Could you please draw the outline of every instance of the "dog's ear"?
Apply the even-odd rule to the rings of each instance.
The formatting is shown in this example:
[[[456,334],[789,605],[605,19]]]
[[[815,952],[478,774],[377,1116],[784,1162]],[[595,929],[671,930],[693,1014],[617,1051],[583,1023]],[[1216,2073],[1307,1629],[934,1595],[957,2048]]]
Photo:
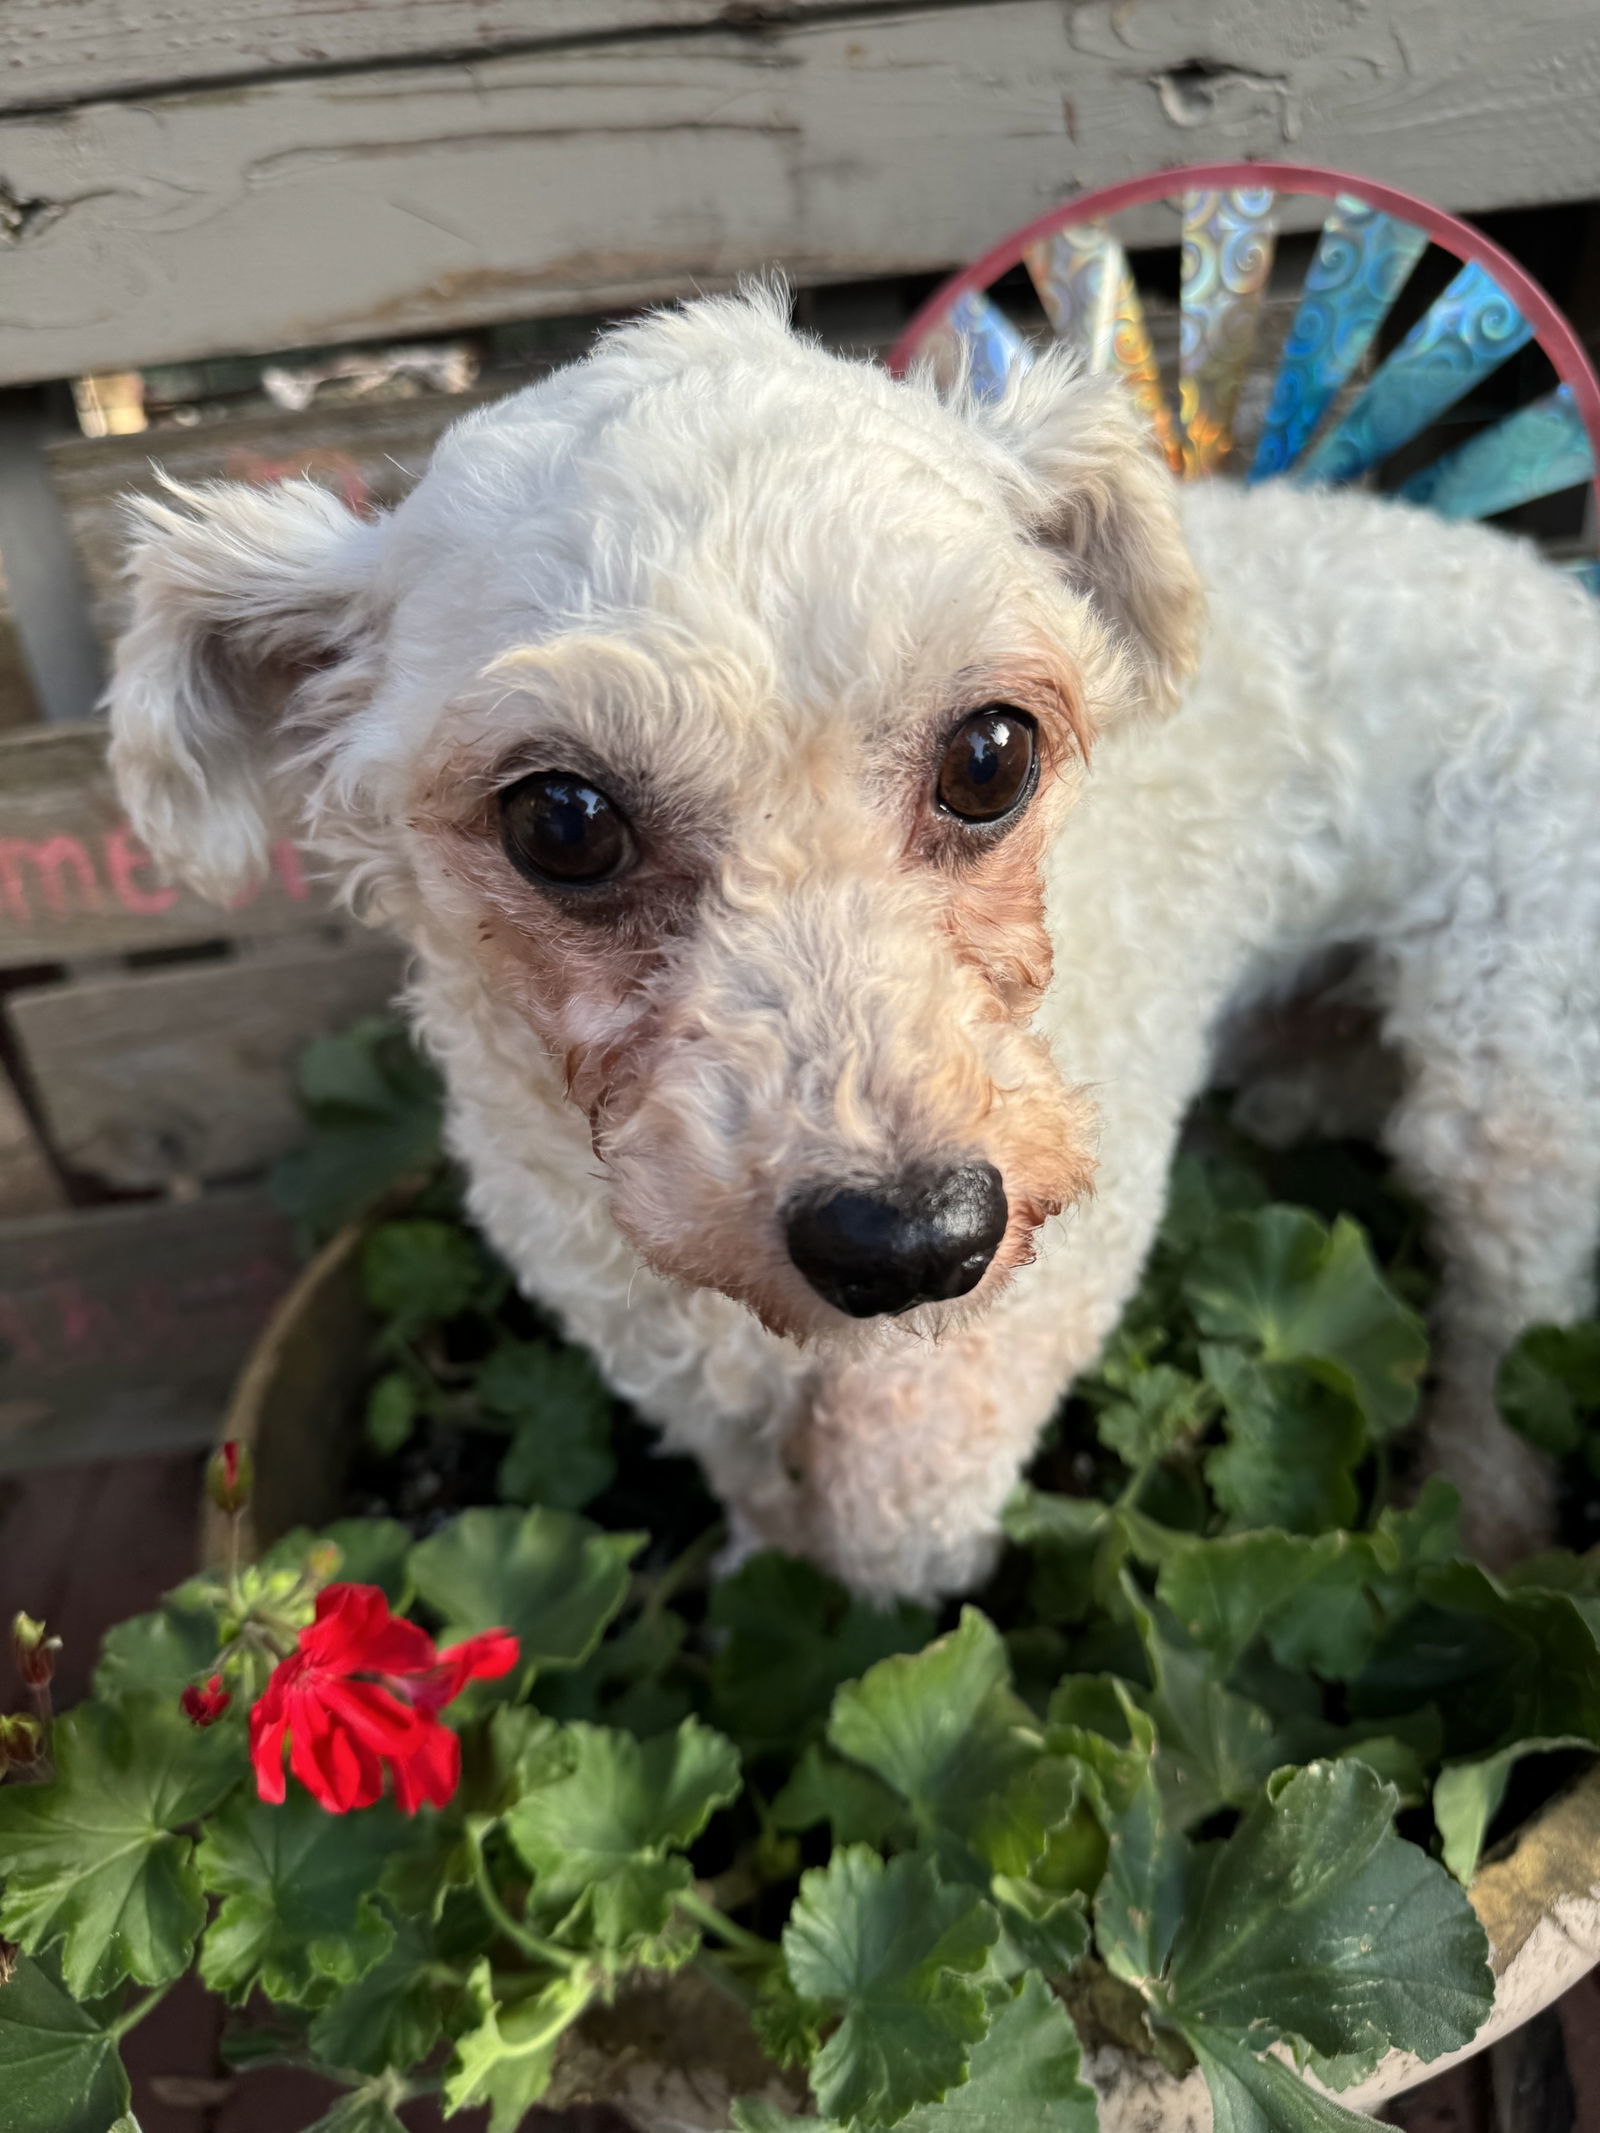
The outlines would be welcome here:
[[[1014,374],[1000,397],[969,403],[969,419],[1004,450],[1016,474],[1017,507],[1031,535],[1051,551],[1070,580],[1088,594],[1128,648],[1143,699],[1161,710],[1172,708],[1197,659],[1203,616],[1202,589],[1180,525],[1176,480],[1161,459],[1148,424],[1117,377],[1083,374],[1068,350],[1050,350],[1027,371]]]
[[[168,482],[165,497],[132,503],[131,620],[118,645],[107,701],[112,717],[111,763],[133,827],[160,863],[212,898],[228,900],[259,879],[287,797],[281,789],[284,762],[352,704],[354,691],[340,679],[356,665],[368,634],[363,615],[383,529],[354,516],[337,498],[307,479],[264,488],[226,482],[187,488]]]

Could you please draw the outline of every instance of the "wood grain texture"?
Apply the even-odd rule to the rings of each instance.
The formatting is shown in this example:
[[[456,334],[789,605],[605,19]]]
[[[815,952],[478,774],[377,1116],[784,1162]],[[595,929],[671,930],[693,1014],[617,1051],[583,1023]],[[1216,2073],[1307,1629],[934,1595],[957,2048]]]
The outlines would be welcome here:
[[[632,32],[670,32],[717,23],[759,34],[767,22],[838,10],[841,0],[155,0],[7,0],[0,12],[0,109],[78,102],[182,82],[447,55],[466,56]]]
[[[203,1444],[214,1433],[228,1383],[296,1270],[289,1225],[259,1194],[236,1194],[185,1204],[150,1204],[0,1224],[0,1471]]]
[[[105,728],[96,720],[75,728],[23,729],[0,735],[0,968],[305,928],[327,912],[327,905],[288,845],[276,846],[269,881],[243,903],[223,910],[162,881],[123,819],[105,761]]]
[[[403,965],[398,948],[368,939],[344,948],[317,947],[12,993],[8,1009],[56,1149],[73,1169],[120,1188],[163,1188],[228,1179],[261,1169],[304,1137],[305,1123],[292,1094],[293,1065],[305,1044],[388,1006],[399,988]]]
[[[1588,0],[1507,9],[1497,0],[1332,0],[1316,8],[1237,0],[994,0],[994,4],[800,20],[754,38],[723,29],[438,65],[295,77],[0,119],[0,169],[13,204],[0,335],[0,382],[209,354],[372,337],[640,302],[780,264],[804,281],[950,266],[1075,191],[1157,165],[1215,156],[1284,155],[1357,169],[1463,210],[1600,194],[1600,11]],[[1173,234],[1159,209],[1148,236]]]
[[[14,1088],[0,1072],[0,1219],[37,1215],[57,1211],[65,1206],[65,1193],[55,1169],[44,1152]]]

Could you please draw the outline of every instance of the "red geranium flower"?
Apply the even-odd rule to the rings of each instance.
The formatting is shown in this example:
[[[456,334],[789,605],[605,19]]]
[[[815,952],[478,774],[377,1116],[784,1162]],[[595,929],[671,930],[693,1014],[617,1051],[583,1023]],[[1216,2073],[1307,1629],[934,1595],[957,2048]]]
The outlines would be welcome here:
[[[327,1811],[339,1813],[373,1804],[383,1792],[385,1767],[392,1774],[395,1802],[409,1815],[425,1801],[443,1807],[454,1793],[460,1776],[460,1740],[436,1715],[474,1678],[498,1678],[518,1662],[519,1640],[504,1630],[488,1631],[440,1653],[422,1628],[392,1615],[381,1588],[337,1583],[318,1594],[315,1623],[301,1635],[296,1651],[277,1665],[250,1716],[250,1745],[260,1798],[275,1805],[286,1798],[285,1741],[293,1773]]]
[[[182,1710],[196,1727],[205,1728],[215,1723],[231,1705],[231,1695],[223,1688],[220,1675],[213,1674],[203,1687],[188,1686],[182,1691],[180,1702]]]

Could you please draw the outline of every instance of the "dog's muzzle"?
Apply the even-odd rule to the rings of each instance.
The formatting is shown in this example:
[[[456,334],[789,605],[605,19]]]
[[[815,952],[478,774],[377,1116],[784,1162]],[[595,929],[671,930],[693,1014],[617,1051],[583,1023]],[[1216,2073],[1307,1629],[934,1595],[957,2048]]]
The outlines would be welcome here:
[[[991,1163],[971,1163],[933,1178],[922,1172],[875,1192],[851,1190],[807,1198],[792,1206],[785,1227],[790,1258],[814,1290],[836,1309],[857,1318],[903,1313],[923,1303],[951,1300],[967,1293],[979,1283],[1006,1231],[1009,1210],[1000,1174]]]

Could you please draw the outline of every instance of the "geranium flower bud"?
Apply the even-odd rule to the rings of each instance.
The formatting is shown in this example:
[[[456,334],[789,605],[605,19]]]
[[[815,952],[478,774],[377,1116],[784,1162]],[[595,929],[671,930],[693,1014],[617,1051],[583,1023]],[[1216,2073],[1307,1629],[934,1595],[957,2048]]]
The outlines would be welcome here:
[[[21,1951],[17,1945],[0,1936],[0,1988],[10,1984],[14,1978]]]
[[[220,1675],[213,1674],[203,1687],[187,1686],[182,1692],[179,1702],[184,1713],[197,1728],[205,1728],[215,1723],[229,1707],[232,1701],[231,1695],[223,1688]]]
[[[12,1647],[14,1663],[25,1686],[32,1689],[49,1687],[55,1676],[55,1655],[61,1648],[61,1638],[47,1636],[45,1623],[20,1612],[14,1617],[12,1628]]]
[[[0,1774],[10,1768],[29,1768],[42,1758],[45,1746],[43,1727],[31,1716],[14,1714],[0,1714]]]
[[[254,1477],[253,1457],[248,1447],[234,1439],[222,1445],[209,1461],[206,1474],[206,1489],[211,1502],[225,1514],[234,1515],[243,1510],[250,1500]]]

